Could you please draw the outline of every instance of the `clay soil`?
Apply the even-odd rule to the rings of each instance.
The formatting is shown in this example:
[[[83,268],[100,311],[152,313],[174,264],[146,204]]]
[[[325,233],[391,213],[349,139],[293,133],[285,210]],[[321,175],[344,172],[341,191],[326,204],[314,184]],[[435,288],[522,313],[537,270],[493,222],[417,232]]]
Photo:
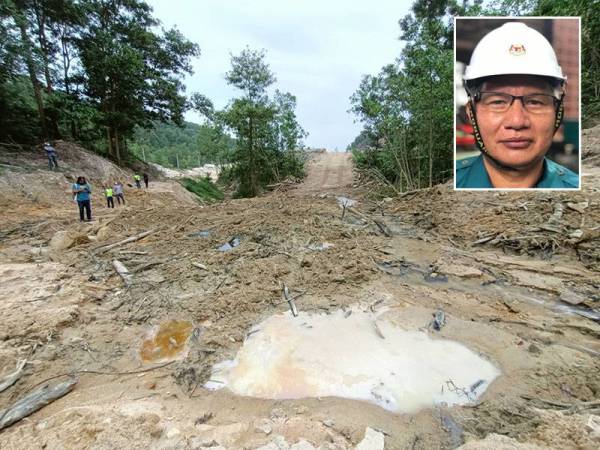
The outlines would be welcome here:
[[[597,449],[600,443],[596,422],[600,413],[600,265],[600,171],[592,164],[584,168],[583,190],[571,193],[455,193],[450,185],[437,186],[392,199],[375,200],[367,189],[354,183],[350,155],[322,153],[311,160],[307,182],[253,198],[201,204],[173,181],[151,181],[149,189],[126,189],[126,207],[106,208],[98,191],[103,182],[131,177],[108,163],[85,165],[86,157],[67,159],[59,172],[49,172],[32,159],[3,165],[0,237],[0,380],[26,358],[24,376],[0,395],[0,411],[43,383],[60,383],[71,376],[79,380],[74,391],[0,432],[1,449],[192,449],[351,449],[363,439],[367,426],[385,435],[385,449]],[[476,403],[458,407],[437,406],[412,414],[395,414],[372,404],[340,398],[272,400],[236,396],[226,390],[205,389],[214,363],[233,358],[253,325],[270,316],[290,309],[281,294],[286,284],[300,310],[320,314],[356,305],[384,313],[384,317],[406,329],[425,330],[435,337],[458,341],[492,361],[503,372]],[[97,189],[93,201],[93,222],[81,224],[68,189],[73,176],[83,172]],[[434,311],[443,310],[447,322],[440,332],[427,328]],[[128,267],[132,282],[127,286],[113,268],[114,259]],[[152,332],[174,333],[159,339],[170,351],[152,350]],[[145,238],[106,249],[109,245],[150,230]],[[336,196],[358,200],[353,207],[342,209]],[[217,248],[236,237],[240,244],[227,252]]]

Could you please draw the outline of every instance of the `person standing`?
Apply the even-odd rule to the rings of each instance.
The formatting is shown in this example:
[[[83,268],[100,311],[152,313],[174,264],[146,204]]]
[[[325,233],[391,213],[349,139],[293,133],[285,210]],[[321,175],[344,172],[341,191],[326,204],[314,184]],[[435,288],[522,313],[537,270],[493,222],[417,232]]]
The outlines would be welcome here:
[[[76,195],[79,211],[80,217],[80,221],[84,221],[84,209],[86,214],[88,222],[92,220],[91,215],[91,201],[90,196],[92,189],[90,184],[86,180],[84,176],[78,176],[76,183],[73,184],[72,189],[73,194]]]
[[[50,143],[51,142],[45,142],[43,146],[46,152],[48,160],[49,168],[51,170],[58,169],[57,157],[57,153],[55,149]]]
[[[109,186],[105,188],[105,194],[107,202],[107,207],[110,208],[114,208],[113,190],[112,187]]]
[[[117,198],[117,201],[120,206],[122,200],[124,206],[125,204],[124,195],[124,191],[123,186],[120,181],[116,181],[118,182],[115,182],[113,188],[115,197]]]
[[[146,189],[148,188],[149,178],[149,177],[147,173],[143,173],[143,180],[145,184]]]
[[[579,185],[579,178],[577,174],[546,157],[563,117],[566,91],[566,77],[558,63],[555,51],[545,37],[537,31],[520,22],[509,22],[491,31],[477,44],[463,78],[469,99],[466,108],[481,155],[458,160],[456,166],[456,188],[508,189],[513,188],[544,188],[577,189]]]
[[[135,173],[137,174],[134,174],[134,178],[136,186],[139,190],[141,188],[141,184],[140,182],[141,178],[139,174]]]

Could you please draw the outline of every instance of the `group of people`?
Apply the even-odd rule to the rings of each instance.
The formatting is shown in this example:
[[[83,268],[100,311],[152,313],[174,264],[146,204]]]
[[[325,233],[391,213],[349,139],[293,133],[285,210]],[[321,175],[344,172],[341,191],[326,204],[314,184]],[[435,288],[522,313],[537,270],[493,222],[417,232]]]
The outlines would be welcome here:
[[[143,177],[144,184],[145,182],[145,187],[148,188],[149,180],[147,173],[143,173],[142,177],[140,177],[140,175],[136,173],[134,176],[134,180],[136,184],[136,186],[139,190],[141,187],[141,180]]]
[[[92,188],[84,176],[79,176],[76,181],[72,186],[72,191],[74,198],[78,205],[80,217],[80,221],[91,221],[91,196]],[[114,200],[116,197],[118,205],[125,205],[124,190],[123,184],[119,181],[115,181],[112,186],[108,185],[104,186],[104,195],[106,199],[108,208],[114,208]],[[46,153],[50,170],[58,169],[57,154],[56,150],[49,141],[43,142],[43,148]],[[136,172],[133,177],[136,187],[141,190],[142,179],[147,189],[149,185],[149,177],[147,173],[143,173],[141,176]]]
[[[107,202],[107,208],[114,208],[114,198],[116,197],[119,206],[122,202],[125,207],[124,190],[123,186],[120,181],[116,181],[113,186],[106,186],[104,192]]]
[[[92,187],[83,176],[79,176],[76,181],[72,186],[72,192],[74,195],[74,199],[77,203],[79,209],[80,221],[91,221],[91,197]],[[114,208],[114,199],[117,198],[117,203],[125,205],[124,190],[123,184],[119,181],[115,181],[113,185],[106,185],[104,188],[104,195],[106,199],[108,208]],[[145,172],[141,178],[139,174],[134,174],[134,180],[136,184],[137,188],[141,188],[141,180],[143,180],[147,189],[149,182],[149,177]]]

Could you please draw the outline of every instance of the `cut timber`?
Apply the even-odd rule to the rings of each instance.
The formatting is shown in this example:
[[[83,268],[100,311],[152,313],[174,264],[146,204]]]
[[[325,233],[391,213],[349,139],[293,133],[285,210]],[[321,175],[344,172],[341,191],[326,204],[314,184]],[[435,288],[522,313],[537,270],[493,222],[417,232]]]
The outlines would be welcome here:
[[[132,276],[126,267],[120,261],[115,259],[112,263],[114,268],[124,281],[124,282],[126,286],[131,286],[132,282]]]
[[[155,232],[156,228],[151,230],[147,231],[134,236],[128,238],[113,244],[108,245],[97,248],[97,253],[103,253],[113,248],[121,246],[125,244],[139,240]]]
[[[9,374],[0,381],[0,392],[2,392],[14,384],[21,377],[22,373],[24,367],[28,360],[25,359],[18,363],[15,371]]]
[[[78,381],[74,377],[67,380],[52,387],[45,385],[28,394],[9,407],[5,410],[0,412],[0,430],[1,430],[13,424],[35,412],[52,402],[60,398],[73,390]]]

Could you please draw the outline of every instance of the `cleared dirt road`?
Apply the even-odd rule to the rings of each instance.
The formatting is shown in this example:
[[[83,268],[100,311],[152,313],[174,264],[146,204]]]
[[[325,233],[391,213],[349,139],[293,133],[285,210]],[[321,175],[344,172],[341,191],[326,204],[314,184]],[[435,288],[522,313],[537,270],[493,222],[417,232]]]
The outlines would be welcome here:
[[[309,194],[328,191],[343,191],[351,186],[353,182],[353,172],[352,157],[351,153],[315,153],[307,168],[307,176],[304,182],[300,185],[296,191],[301,194]]]

